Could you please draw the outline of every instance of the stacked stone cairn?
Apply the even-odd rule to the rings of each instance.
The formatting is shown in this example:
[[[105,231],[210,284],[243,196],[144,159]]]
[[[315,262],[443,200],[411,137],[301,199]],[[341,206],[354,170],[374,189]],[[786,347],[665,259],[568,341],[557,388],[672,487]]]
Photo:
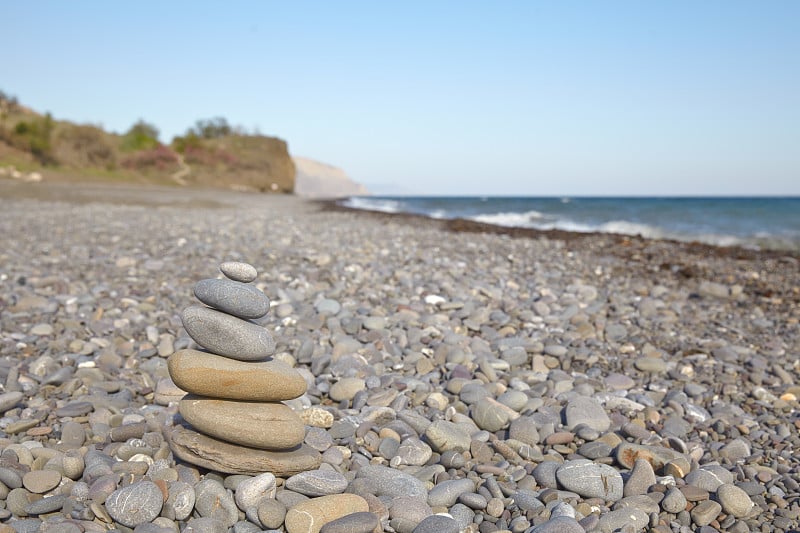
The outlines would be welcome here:
[[[203,279],[195,285],[194,294],[206,306],[194,305],[183,310],[182,321],[189,336],[206,351],[187,349],[176,352],[169,358],[168,369],[173,382],[188,394],[180,400],[178,409],[183,420],[166,434],[173,453],[185,461],[208,469],[231,474],[255,474],[267,472],[283,476],[317,468],[321,460],[319,453],[304,444],[305,428],[299,415],[281,401],[299,397],[306,392],[306,384],[302,376],[288,364],[270,357],[275,352],[275,341],[266,329],[254,321],[267,315],[270,305],[268,297],[252,283],[257,277],[257,270],[247,263],[227,262],[219,265],[225,279]]]

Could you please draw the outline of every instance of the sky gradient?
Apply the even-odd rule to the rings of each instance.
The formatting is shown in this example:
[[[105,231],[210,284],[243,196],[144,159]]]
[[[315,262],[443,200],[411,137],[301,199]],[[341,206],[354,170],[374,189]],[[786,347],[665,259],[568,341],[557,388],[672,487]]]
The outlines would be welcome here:
[[[56,118],[98,124],[121,133],[140,117],[157,126],[165,143],[200,119],[221,116],[236,124],[288,140],[290,152],[338,166],[376,192],[456,195],[800,195],[800,1],[551,2],[141,2],[124,4],[98,1],[5,2],[0,11],[5,22],[0,53],[0,88],[36,110],[52,112]]]

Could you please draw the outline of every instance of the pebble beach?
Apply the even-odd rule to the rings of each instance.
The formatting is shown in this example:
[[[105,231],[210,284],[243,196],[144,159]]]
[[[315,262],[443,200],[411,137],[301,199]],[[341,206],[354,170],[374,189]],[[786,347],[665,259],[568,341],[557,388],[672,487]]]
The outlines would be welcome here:
[[[789,252],[748,250],[618,236],[499,228],[475,223],[353,211],[293,197],[198,189],[0,181],[0,533],[134,531],[142,533],[279,531],[339,533],[560,532],[800,531],[800,257]],[[306,392],[283,402],[303,421],[303,454],[296,463],[261,472],[250,455],[188,442],[178,404],[184,393],[169,377],[168,358],[183,350],[199,349],[180,320],[183,310],[197,303],[192,290],[199,280],[222,277],[218,267],[224,261],[246,262],[258,270],[253,285],[270,299],[268,315],[252,320],[275,340],[273,360],[302,376]],[[225,472],[184,460],[187,446],[213,464],[227,464]],[[219,432],[238,422],[219,419]]]

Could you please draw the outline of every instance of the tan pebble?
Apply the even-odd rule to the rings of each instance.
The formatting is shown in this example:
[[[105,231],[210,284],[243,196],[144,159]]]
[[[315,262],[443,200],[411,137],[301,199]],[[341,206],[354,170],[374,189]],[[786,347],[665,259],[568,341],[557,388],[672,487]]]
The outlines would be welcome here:
[[[347,515],[358,512],[369,512],[369,506],[366,500],[359,495],[344,493],[324,496],[303,501],[294,505],[287,513],[285,519],[285,526],[288,533],[318,533],[322,527],[327,523]]]
[[[293,448],[304,441],[305,429],[299,416],[288,406],[278,403],[260,403],[224,400],[193,395],[189,395],[179,402],[179,411],[183,418],[197,430],[207,435],[229,442],[255,448],[284,450]]]
[[[797,396],[795,394],[791,393],[784,393],[784,394],[780,396],[780,399],[786,402],[790,402],[795,401],[797,400]]]
[[[37,427],[30,429],[26,432],[26,435],[31,436],[43,436],[52,433],[52,427]]]
[[[326,429],[332,427],[334,420],[333,414],[322,408],[314,406],[304,410],[300,414],[301,419],[305,425]]]

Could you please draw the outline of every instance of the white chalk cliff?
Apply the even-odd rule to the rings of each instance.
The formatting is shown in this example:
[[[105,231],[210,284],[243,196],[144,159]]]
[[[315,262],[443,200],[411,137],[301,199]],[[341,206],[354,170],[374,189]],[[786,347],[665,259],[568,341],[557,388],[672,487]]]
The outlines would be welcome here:
[[[309,159],[300,157],[293,157],[296,170],[294,193],[299,196],[314,198],[336,198],[349,196],[370,194],[364,186],[353,181],[339,168]]]

